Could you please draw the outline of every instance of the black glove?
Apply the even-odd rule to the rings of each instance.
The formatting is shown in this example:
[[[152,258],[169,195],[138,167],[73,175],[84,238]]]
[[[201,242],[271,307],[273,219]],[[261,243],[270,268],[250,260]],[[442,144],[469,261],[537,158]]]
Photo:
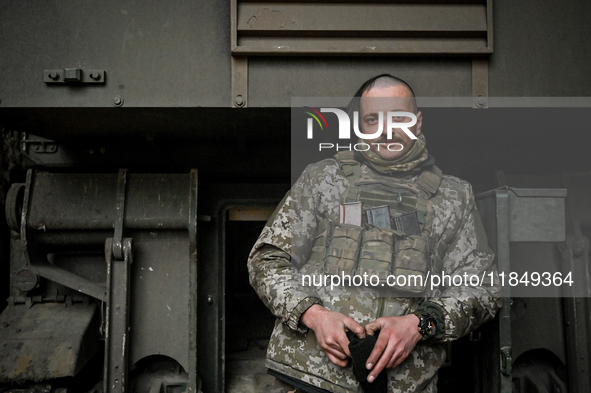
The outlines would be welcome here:
[[[362,339],[359,339],[355,333],[350,331],[346,333],[350,342],[349,347],[353,362],[353,372],[356,378],[359,382],[362,388],[364,393],[387,393],[387,374],[386,369],[382,370],[381,372],[372,383],[368,382],[367,378],[370,372],[366,367],[366,363],[376,343],[379,332],[376,332],[375,336],[367,335]]]

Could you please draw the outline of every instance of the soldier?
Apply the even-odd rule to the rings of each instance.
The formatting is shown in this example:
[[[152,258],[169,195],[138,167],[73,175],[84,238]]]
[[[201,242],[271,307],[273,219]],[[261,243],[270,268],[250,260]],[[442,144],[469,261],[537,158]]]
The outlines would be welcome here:
[[[338,153],[335,157],[308,166],[270,218],[253,248],[248,263],[251,284],[277,319],[267,352],[267,368],[281,382],[305,392],[436,392],[437,371],[445,359],[444,342],[460,338],[494,316],[499,306],[497,273],[469,183],[455,177],[442,174],[427,151],[422,128],[422,113],[417,110],[414,93],[407,83],[390,75],[380,75],[364,82],[349,105],[350,119],[357,110],[360,129],[369,139],[359,139],[369,147],[364,151]],[[387,138],[387,111],[409,112],[416,117],[416,123],[405,132],[402,126],[393,130],[391,139]],[[360,225],[344,224],[342,212],[354,206],[363,206]],[[374,211],[388,212],[382,225],[371,221]],[[394,116],[393,122],[408,123],[413,116]],[[343,279],[338,286],[331,285],[335,276]],[[350,279],[363,277],[367,279],[362,283]],[[483,280],[468,282],[475,275]],[[367,276],[375,278],[368,285]]]

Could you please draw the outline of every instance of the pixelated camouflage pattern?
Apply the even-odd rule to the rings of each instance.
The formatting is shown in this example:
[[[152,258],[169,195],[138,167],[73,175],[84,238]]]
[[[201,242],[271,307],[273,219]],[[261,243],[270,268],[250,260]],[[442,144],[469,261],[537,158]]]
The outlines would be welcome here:
[[[422,298],[405,296],[390,287],[338,286],[331,289],[330,282],[302,285],[302,275],[323,274],[322,262],[314,261],[306,262],[311,251],[319,222],[326,218],[337,221],[339,204],[344,202],[349,184],[348,180],[333,158],[308,166],[274,213],[253,248],[248,263],[251,284],[265,304],[277,318],[267,353],[267,366],[280,372],[333,392],[362,392],[350,366],[343,368],[332,364],[316,342],[315,335],[299,322],[302,313],[314,303],[322,304],[326,308],[350,316],[363,326],[381,316],[401,316],[412,312]],[[424,293],[430,301],[441,306],[445,312],[445,333],[440,342],[459,338],[493,317],[500,304],[498,296],[499,286],[492,253],[488,247],[483,228],[477,213],[471,188],[468,183],[451,176],[444,176],[438,191],[429,201],[428,214],[433,214],[432,229],[437,246],[448,249],[437,268],[451,275],[474,274],[485,277],[482,287],[440,287]],[[438,342],[418,343],[405,362],[388,372],[389,392],[436,392],[436,372],[445,360],[445,351]],[[362,164],[362,173],[375,178],[375,173]],[[417,175],[410,175],[401,181],[416,180]],[[493,282],[490,282],[488,272],[493,272]]]
[[[435,242],[430,242],[432,222],[434,215],[428,204],[428,199],[436,192],[442,177],[440,171],[434,167],[420,173],[419,177],[414,181],[371,171],[362,173],[360,165],[352,152],[341,152],[336,157],[347,178],[351,183],[346,196],[347,202],[362,201],[364,207],[389,206],[390,214],[395,217],[407,212],[413,212],[417,214],[421,228],[420,235],[408,236],[405,232],[366,225],[362,228],[356,225],[357,231],[362,231],[362,242],[352,236],[344,236],[338,232],[345,228],[349,234],[349,228],[343,224],[320,221],[319,227],[329,227],[328,234],[321,232],[314,242],[311,260],[315,261],[322,257],[325,262],[323,271],[327,274],[355,274],[379,277],[378,284],[387,284],[388,275],[394,275],[404,280],[397,281],[398,289],[417,294],[424,293],[429,260],[432,251],[439,252]],[[316,246],[326,244],[325,254]]]
[[[362,227],[355,225],[345,224],[333,225],[330,221],[328,226],[329,232],[328,240],[324,233],[319,237],[320,243],[326,243],[324,252],[315,253],[314,259],[309,259],[308,264],[311,261],[318,263],[319,259],[324,261],[324,272],[327,274],[352,274],[357,257],[357,253],[361,245]],[[315,240],[313,248],[318,244]]]

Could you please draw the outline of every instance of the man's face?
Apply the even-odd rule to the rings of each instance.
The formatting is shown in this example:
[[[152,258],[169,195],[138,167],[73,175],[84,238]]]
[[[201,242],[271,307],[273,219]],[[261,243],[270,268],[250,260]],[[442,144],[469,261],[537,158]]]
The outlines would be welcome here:
[[[382,112],[383,116],[382,132],[380,136],[374,139],[365,139],[365,143],[370,144],[370,149],[383,159],[389,160],[393,160],[404,155],[407,151],[411,149],[415,141],[408,136],[401,128],[394,128],[392,131],[392,139],[387,140],[387,113],[390,111],[402,111],[414,113],[415,111],[412,104],[411,93],[405,86],[394,86],[382,88],[373,88],[362,94],[360,102],[360,115],[361,131],[366,134],[375,134],[378,129],[379,112]],[[420,135],[422,123],[422,114],[420,111],[416,114],[417,118],[417,124],[407,128],[416,136]],[[394,118],[393,122],[407,123],[411,121],[410,117]]]

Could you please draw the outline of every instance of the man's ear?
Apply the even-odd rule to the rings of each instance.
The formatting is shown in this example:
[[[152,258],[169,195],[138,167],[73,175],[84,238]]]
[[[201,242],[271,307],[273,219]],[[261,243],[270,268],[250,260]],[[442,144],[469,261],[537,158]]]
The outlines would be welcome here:
[[[421,133],[422,121],[422,113],[423,112],[419,111],[416,116],[417,118],[416,128],[416,132],[415,135],[417,136]]]

